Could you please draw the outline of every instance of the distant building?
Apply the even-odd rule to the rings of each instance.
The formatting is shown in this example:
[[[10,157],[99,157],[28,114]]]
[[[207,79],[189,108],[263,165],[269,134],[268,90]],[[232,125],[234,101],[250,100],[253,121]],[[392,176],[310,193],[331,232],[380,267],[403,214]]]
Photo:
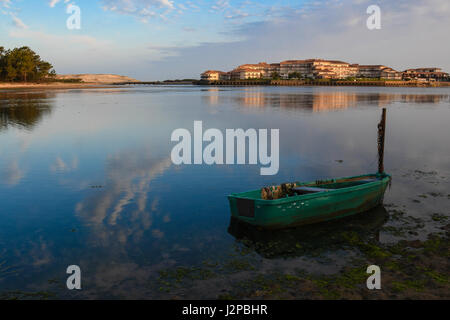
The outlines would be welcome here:
[[[418,68],[416,69],[408,69],[403,72],[403,79],[406,80],[414,80],[439,81],[450,81],[450,77],[448,73],[444,72],[443,72],[441,68]]]
[[[230,79],[233,80],[237,80],[254,79],[258,79],[263,78],[263,72],[258,70],[251,69],[245,68],[239,68],[230,72]]]
[[[382,70],[387,68],[389,68],[383,65],[359,65],[358,67],[358,71],[357,76],[361,78],[380,78]]]
[[[204,80],[214,81],[221,80],[228,80],[228,74],[225,72],[213,70],[208,70],[201,74],[201,79]]]
[[[382,65],[360,65],[359,64],[358,69],[357,77],[364,78],[371,78],[391,80],[402,80],[403,76],[403,73],[395,70],[389,67]]]
[[[402,80],[403,78],[403,72],[400,72],[395,70],[391,68],[386,68],[382,70],[380,76],[381,79],[392,80]]]
[[[315,78],[322,78],[327,79],[325,78],[338,79],[345,79],[351,77],[355,77],[357,73],[357,69],[355,66],[345,62],[333,60],[328,60],[312,59],[311,62],[312,68],[312,72]]]
[[[273,63],[271,64],[270,64],[267,70],[266,77],[267,78],[277,78],[282,76],[280,76],[280,72],[281,64],[279,63]]]
[[[269,78],[270,65],[264,62],[261,62],[257,64],[246,64],[239,66],[235,69],[230,72],[230,79],[235,80],[256,79],[265,78]]]
[[[437,68],[433,67],[434,68],[424,68],[408,69],[409,70],[410,70],[421,73],[441,73],[442,71],[442,69],[441,68]]]
[[[303,78],[313,78],[318,79],[322,78],[343,79],[356,76],[357,72],[357,67],[348,63],[334,60],[312,59],[306,60],[288,60],[280,63],[280,76],[284,79],[289,79],[291,75],[298,75]]]
[[[280,64],[279,74],[282,79],[288,79],[290,74],[293,74],[298,73],[303,77],[312,77],[311,69],[311,65],[306,61],[308,60],[288,60],[286,61],[282,61]]]
[[[299,78],[322,79],[337,79],[360,78],[367,78],[393,80],[406,80],[441,81],[450,81],[449,74],[444,72],[439,68],[428,68],[408,69],[402,73],[384,65],[358,65],[336,60],[312,59],[305,60],[288,60],[277,63],[269,64],[265,62],[261,62],[257,64],[244,64],[229,72],[209,70],[201,74],[201,80],[234,80],[257,79],[266,79],[279,78],[284,79]]]

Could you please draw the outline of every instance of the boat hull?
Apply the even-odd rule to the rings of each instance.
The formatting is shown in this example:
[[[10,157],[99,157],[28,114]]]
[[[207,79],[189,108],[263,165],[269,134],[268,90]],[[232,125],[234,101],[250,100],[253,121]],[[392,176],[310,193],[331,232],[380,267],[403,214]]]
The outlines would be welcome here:
[[[375,174],[362,176],[343,178],[330,181],[330,185],[339,181],[350,181],[370,177],[376,178],[376,181],[348,187],[336,189],[330,191],[304,195],[293,196],[275,200],[264,200],[254,196],[258,194],[259,190],[251,191],[239,194],[233,194],[228,197],[230,203],[231,215],[241,221],[264,228],[273,229],[285,228],[341,218],[367,211],[381,204],[382,204],[385,191],[391,179],[390,175],[384,174]],[[312,185],[315,183],[303,183],[302,185]],[[328,184],[322,184],[323,188]]]

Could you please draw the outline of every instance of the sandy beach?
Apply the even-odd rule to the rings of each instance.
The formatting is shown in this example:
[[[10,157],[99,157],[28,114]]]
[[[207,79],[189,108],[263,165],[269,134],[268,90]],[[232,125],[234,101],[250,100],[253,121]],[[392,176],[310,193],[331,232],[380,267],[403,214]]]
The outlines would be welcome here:
[[[0,90],[19,89],[43,89],[47,90],[68,89],[94,88],[108,88],[115,87],[115,85],[102,83],[71,83],[55,82],[53,83],[0,83]]]
[[[108,88],[115,87],[115,84],[120,83],[137,82],[138,80],[125,76],[112,74],[66,74],[64,75],[57,75],[55,80],[58,80],[54,82],[0,82],[0,90],[5,89],[44,89],[48,90],[59,89],[69,89],[92,88]],[[71,80],[72,78],[81,81],[79,82],[69,82],[66,80]]]

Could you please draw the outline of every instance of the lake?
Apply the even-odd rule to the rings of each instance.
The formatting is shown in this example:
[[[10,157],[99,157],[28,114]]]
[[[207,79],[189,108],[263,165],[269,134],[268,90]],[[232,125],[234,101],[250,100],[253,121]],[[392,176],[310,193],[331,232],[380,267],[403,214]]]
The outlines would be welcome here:
[[[329,239],[330,234],[352,230],[383,243],[394,243],[400,240],[423,240],[441,227],[438,217],[449,217],[450,181],[450,88],[291,87],[134,86],[130,87],[50,91],[0,91],[0,292],[20,292],[26,296],[87,299],[102,298],[214,298],[252,275],[276,270],[288,272],[299,269],[314,273],[334,274],[359,254],[357,250],[344,249]],[[385,170],[393,176],[391,188],[387,190],[383,207],[350,219],[284,231],[264,233],[231,223],[227,194],[290,181],[307,181],[377,172],[377,127],[383,106],[387,108]],[[173,165],[170,155],[175,143],[170,141],[171,133],[178,128],[192,129],[195,120],[202,120],[204,128],[280,129],[280,162],[278,175],[260,176],[260,165]],[[65,285],[68,265],[79,265],[82,271],[82,291],[68,291]],[[399,224],[405,227],[406,232],[391,232]],[[395,219],[400,207],[405,214],[404,219]]]

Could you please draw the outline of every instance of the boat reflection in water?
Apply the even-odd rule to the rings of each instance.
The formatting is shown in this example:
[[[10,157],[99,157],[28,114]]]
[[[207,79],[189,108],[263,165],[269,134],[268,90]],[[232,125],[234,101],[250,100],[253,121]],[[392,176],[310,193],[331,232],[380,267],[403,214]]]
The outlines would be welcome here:
[[[258,228],[242,222],[235,218],[231,218],[230,224],[228,230],[230,234],[247,247],[254,250],[259,254],[265,258],[295,257],[305,255],[317,255],[322,252],[339,249],[348,242],[348,238],[356,234],[359,239],[374,239],[379,240],[379,234],[382,227],[388,219],[389,214],[383,206],[379,206],[371,210],[360,214],[345,218],[316,224],[281,230],[270,230]]]

